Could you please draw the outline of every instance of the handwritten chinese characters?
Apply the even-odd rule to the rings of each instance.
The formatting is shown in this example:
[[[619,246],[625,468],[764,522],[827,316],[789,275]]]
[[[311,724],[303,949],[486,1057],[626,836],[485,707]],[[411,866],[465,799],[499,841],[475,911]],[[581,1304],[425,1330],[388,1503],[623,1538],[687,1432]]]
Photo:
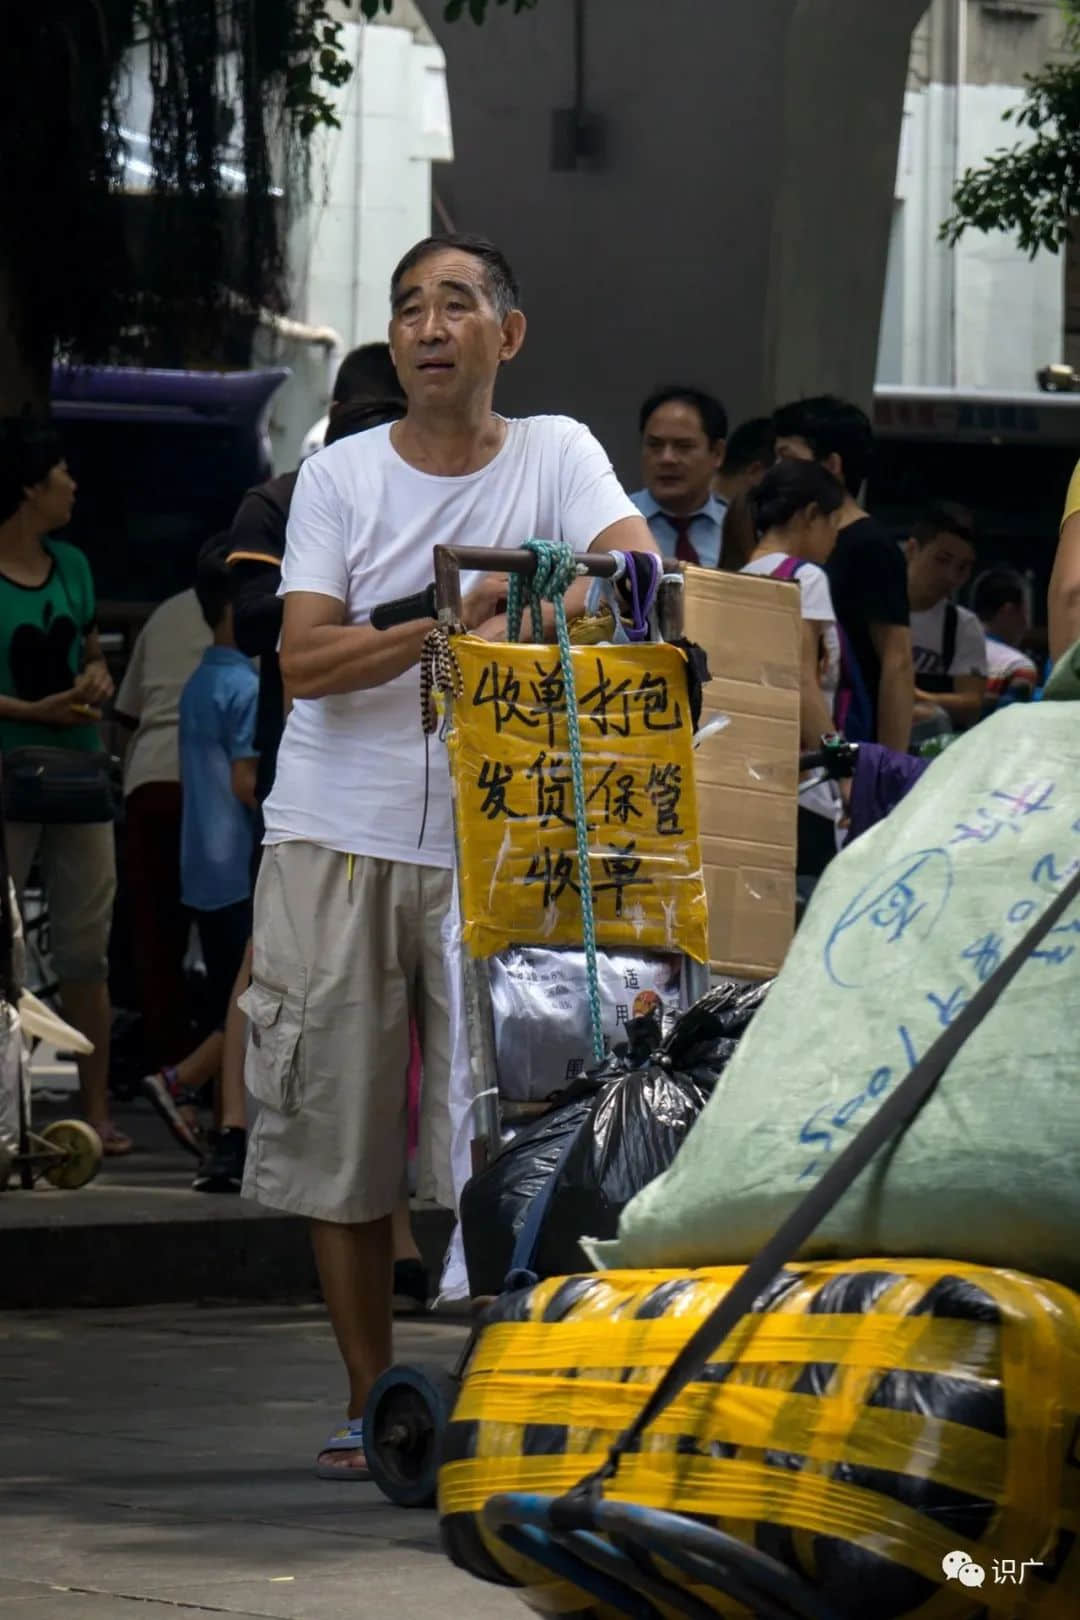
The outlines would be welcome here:
[[[454,641],[465,690],[455,707],[449,742],[457,815],[465,941],[474,954],[489,955],[511,943],[575,944],[581,940],[580,892],[572,767],[568,743],[565,686],[556,650],[529,646],[496,647],[467,636]],[[698,839],[691,729],[683,654],[673,647],[576,648],[573,655],[584,773],[584,803],[598,941],[603,947],[633,946],[681,951],[703,961],[707,954],[707,915]]]
[[[799,1131],[799,1142],[809,1153],[800,1178],[814,1177],[823,1170],[829,1154],[842,1148],[884,1095],[913,1068],[937,1035],[957,1021],[979,989],[993,976],[1080,864],[1080,819],[1074,819],[1065,788],[1049,778],[1005,785],[984,792],[956,818],[946,847],[919,851],[894,862],[849,902],[830,932],[823,955],[829,979],[842,990],[866,986],[904,970],[897,1011],[903,1018],[872,1069],[844,1099],[828,1102],[808,1117]],[[1052,992],[1054,971],[1080,962],[1080,916],[1063,919],[1032,953],[1020,976],[1047,975],[1046,988]],[[949,907],[960,871],[969,873],[979,904],[963,908],[979,920],[943,958],[927,944]]]
[[[825,965],[830,978],[840,987],[853,988],[896,974],[917,959],[924,942],[933,929],[947,904],[953,880],[951,859],[946,849],[921,850],[890,865],[851,900],[831,932],[825,951]]]

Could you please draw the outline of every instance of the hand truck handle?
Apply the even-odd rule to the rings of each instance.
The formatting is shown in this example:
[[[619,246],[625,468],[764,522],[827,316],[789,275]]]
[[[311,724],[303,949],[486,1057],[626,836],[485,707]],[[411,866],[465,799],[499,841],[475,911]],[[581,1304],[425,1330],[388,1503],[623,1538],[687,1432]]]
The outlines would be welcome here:
[[[422,591],[409,596],[378,604],[371,612],[370,621],[373,628],[380,631],[415,621],[437,618],[435,586],[433,582]]]

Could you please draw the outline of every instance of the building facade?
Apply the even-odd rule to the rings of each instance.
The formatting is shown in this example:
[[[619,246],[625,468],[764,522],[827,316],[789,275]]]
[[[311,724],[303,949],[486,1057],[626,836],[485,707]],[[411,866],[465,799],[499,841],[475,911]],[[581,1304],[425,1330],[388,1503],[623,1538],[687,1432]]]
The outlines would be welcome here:
[[[1038,369],[1065,356],[1066,256],[1040,252],[1032,259],[1006,234],[967,232],[954,249],[939,240],[940,225],[951,214],[954,188],[967,169],[980,166],[994,152],[1022,141],[1026,135],[1002,117],[1023,99],[1025,75],[1039,71],[1061,51],[1065,23],[1057,0],[934,0],[913,37],[894,202],[877,371],[878,384],[1007,390],[1032,389]]]
[[[389,282],[393,267],[409,246],[429,233],[438,205],[432,166],[451,160],[453,152],[444,56],[413,0],[398,0],[392,12],[367,23],[358,20],[356,5],[332,7],[342,24],[341,45],[354,69],[346,85],[331,93],[340,127],[319,131],[311,144],[311,199],[297,219],[289,242],[294,320],[311,329],[306,339],[290,329],[263,332],[256,359],[262,364],[288,364],[294,375],[275,398],[270,428],[276,465],[293,466],[305,435],[325,409],[332,374],[342,354],[357,344],[385,339],[389,315]]]

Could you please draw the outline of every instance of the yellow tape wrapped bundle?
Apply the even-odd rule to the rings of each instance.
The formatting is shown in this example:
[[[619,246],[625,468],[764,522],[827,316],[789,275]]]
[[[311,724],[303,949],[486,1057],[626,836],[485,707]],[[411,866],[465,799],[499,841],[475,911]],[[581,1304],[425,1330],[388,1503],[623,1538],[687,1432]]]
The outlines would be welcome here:
[[[604,1493],[612,1499],[700,1517],[793,1568],[849,1620],[974,1620],[982,1615],[1077,1620],[1080,1600],[1080,1300],[1066,1289],[1012,1272],[937,1262],[881,1260],[789,1267],[706,1369],[661,1415]],[[502,1491],[560,1495],[598,1466],[676,1354],[741,1273],[726,1268],[688,1273],[630,1272],[551,1280],[495,1303],[477,1346],[445,1442],[438,1490],[446,1544],[454,1561],[484,1578],[518,1583],[531,1606],[546,1614],[605,1617],[612,1612],[506,1548],[480,1524],[484,1503]],[[699,1599],[720,1615],[746,1614],[719,1593],[693,1588]]]

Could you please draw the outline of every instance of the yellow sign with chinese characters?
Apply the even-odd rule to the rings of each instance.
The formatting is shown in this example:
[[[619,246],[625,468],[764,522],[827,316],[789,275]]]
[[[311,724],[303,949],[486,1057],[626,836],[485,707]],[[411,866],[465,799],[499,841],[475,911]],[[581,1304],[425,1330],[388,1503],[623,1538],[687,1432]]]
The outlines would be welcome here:
[[[511,944],[581,945],[580,885],[564,684],[557,647],[498,645],[465,635],[452,642],[463,680],[448,741],[458,830],[464,941],[473,955],[489,956]],[[707,909],[700,851],[685,659],[679,649],[664,645],[575,648],[572,652],[582,745],[590,866],[598,946],[679,951],[701,962],[707,958]]]

